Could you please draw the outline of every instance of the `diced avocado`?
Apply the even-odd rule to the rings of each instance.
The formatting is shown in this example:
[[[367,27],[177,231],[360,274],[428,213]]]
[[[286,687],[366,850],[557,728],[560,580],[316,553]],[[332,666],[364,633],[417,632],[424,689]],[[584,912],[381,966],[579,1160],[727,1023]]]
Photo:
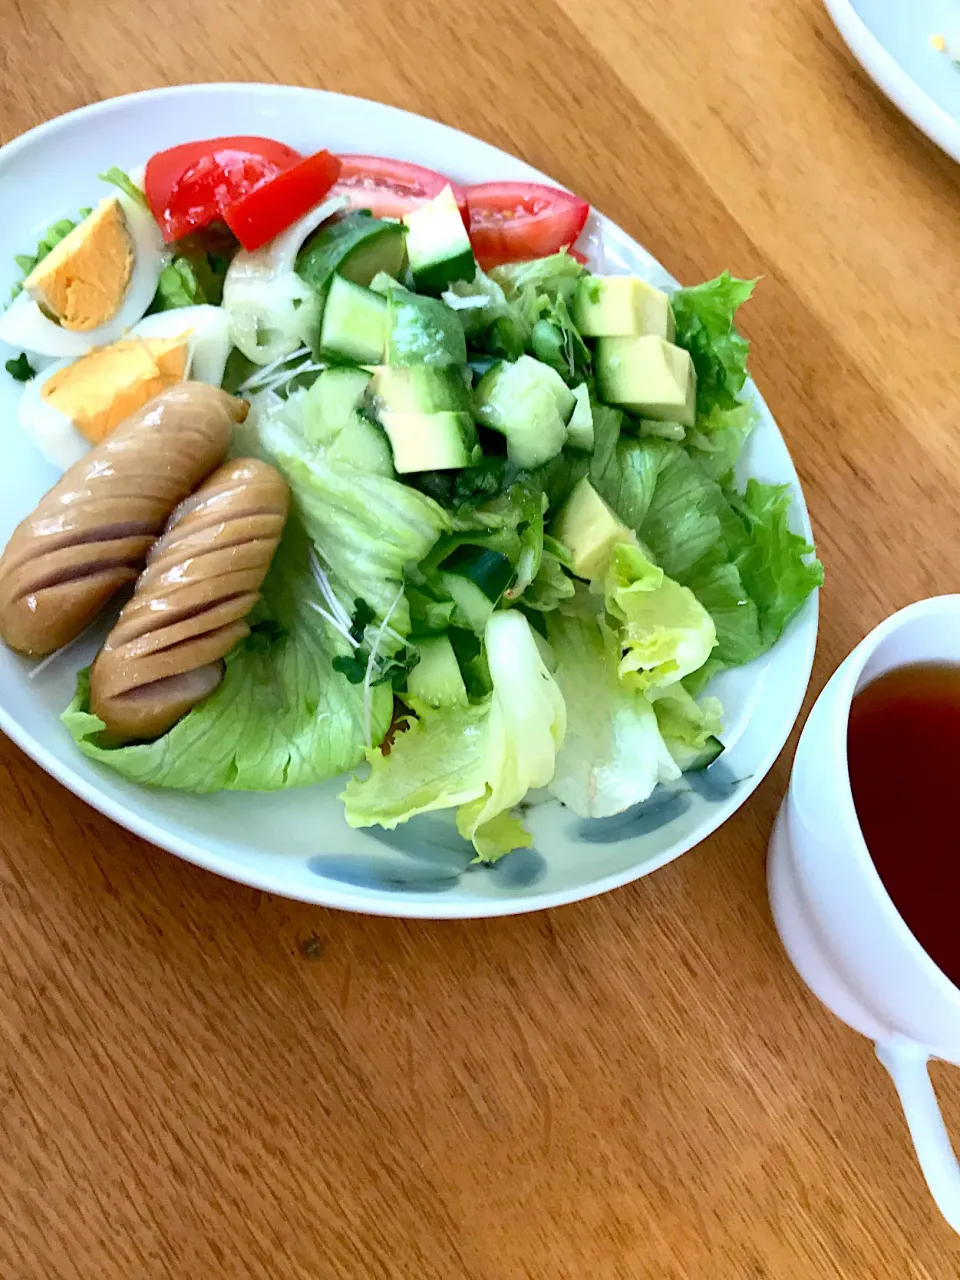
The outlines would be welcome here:
[[[322,296],[325,292],[334,273],[358,285],[369,286],[379,273],[397,274],[402,268],[405,256],[405,230],[401,222],[381,220],[364,211],[353,211],[341,218],[324,224],[299,252],[296,265],[297,273]]]
[[[407,230],[407,251],[410,268],[417,289],[440,294],[451,282],[458,280],[473,281],[476,273],[476,264],[465,225],[451,188],[448,184],[437,197],[415,209],[403,217]]]
[[[575,388],[573,392],[576,402],[573,412],[566,426],[566,442],[570,447],[587,452],[592,452],[594,448],[594,429],[592,409],[587,385],[584,383]]]
[[[440,368],[429,366],[415,366],[405,367],[381,366],[374,371],[371,389],[376,404],[386,411],[427,414],[446,411],[471,412],[471,397],[462,369],[454,367]]]
[[[476,431],[471,415],[464,413],[447,411],[428,414],[412,412],[382,411],[380,420],[390,440],[396,470],[400,474],[424,471],[458,469],[473,465],[478,459],[479,450],[476,441]]]
[[[553,521],[551,533],[569,552],[571,570],[576,576],[590,580],[601,577],[607,569],[614,548],[620,543],[636,543],[636,535],[620,521],[614,512],[600,496],[586,477],[577,484]]]
[[[378,364],[382,362],[386,343],[388,319],[388,306],[386,301],[370,290],[346,280],[336,274],[331,278],[324,306],[320,334],[320,349],[323,354],[360,364]]]
[[[416,665],[409,673],[407,680],[407,691],[410,697],[418,699],[434,707],[447,707],[465,705],[468,701],[466,689],[450,639],[445,635],[420,639],[418,645],[420,656]]]
[[[593,337],[654,335],[672,342],[675,335],[675,320],[668,295],[638,277],[618,275],[611,276],[589,275],[579,281],[572,305],[572,318],[582,336]]]
[[[389,313],[386,358],[388,364],[401,366],[424,365],[439,367],[465,364],[467,359],[465,338],[462,325],[456,314],[437,299],[420,296],[402,289],[393,289],[388,296]]]
[[[371,380],[371,375],[364,370],[344,367],[336,367],[323,371],[306,393],[304,405],[304,416],[308,421],[319,420],[323,425],[324,430],[334,432],[342,430],[353,418],[363,399]]]
[[[330,447],[329,455],[363,471],[393,478],[395,471],[391,446],[382,428],[356,412],[339,433]]]
[[[636,337],[605,337],[597,339],[595,363],[598,390],[601,398],[608,403],[620,406],[642,417],[679,423],[688,427],[694,425],[696,412],[696,376],[691,357],[687,351],[655,336]]]
[[[555,370],[524,354],[515,362],[502,361],[482,377],[475,390],[474,403],[478,421],[506,436],[508,457],[519,466],[533,468],[541,466],[561,452],[566,439],[566,423],[576,403],[574,396]]]

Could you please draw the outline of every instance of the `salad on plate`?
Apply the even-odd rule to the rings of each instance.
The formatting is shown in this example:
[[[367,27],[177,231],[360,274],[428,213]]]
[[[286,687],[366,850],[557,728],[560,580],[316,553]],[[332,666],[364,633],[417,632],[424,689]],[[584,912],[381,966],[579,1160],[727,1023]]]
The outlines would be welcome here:
[[[18,352],[5,369],[22,384],[18,425],[64,475],[14,533],[0,560],[0,637],[46,670],[114,603],[112,628],[61,717],[81,752],[134,782],[195,792],[291,789],[347,773],[342,798],[348,824],[392,828],[425,811],[448,810],[483,863],[530,844],[519,807],[550,794],[581,817],[610,817],[646,800],[658,784],[710,766],[724,750],[724,709],[708,689],[712,676],[767,653],[823,576],[811,546],[789,527],[790,489],[735,478],[734,467],[755,420],[745,375],[748,344],[733,324],[754,283],[727,275],[669,295],[638,276],[609,273],[585,202],[556,187],[510,182],[466,186],[409,162],[366,156],[304,155],[273,139],[236,137],[183,143],[151,157],[140,172],[107,171],[101,201],[54,225],[16,261],[22,276],[0,321],[0,337]]]

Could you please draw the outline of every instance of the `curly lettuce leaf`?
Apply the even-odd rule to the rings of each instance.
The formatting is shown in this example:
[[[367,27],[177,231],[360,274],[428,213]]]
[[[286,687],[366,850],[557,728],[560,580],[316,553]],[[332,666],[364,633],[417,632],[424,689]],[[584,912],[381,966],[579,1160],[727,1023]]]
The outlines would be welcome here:
[[[558,253],[537,259],[498,266],[491,270],[490,276],[502,289],[507,300],[523,304],[544,295],[552,301],[562,297],[568,303],[575,290],[577,282],[586,272],[585,268],[563,248]]]
[[[674,684],[704,666],[716,644],[716,631],[712,618],[689,589],[670,579],[635,546],[621,543],[614,550],[603,586],[607,611],[619,628],[618,640],[623,651],[618,674],[629,686],[644,692]]]
[[[228,790],[273,790],[311,784],[336,775],[356,765],[364,755],[363,693],[334,670],[335,657],[349,653],[347,644],[316,612],[324,603],[309,566],[307,540],[302,530],[291,520],[264,586],[251,634],[227,655],[224,679],[214,692],[155,742],[111,748],[97,744],[104,723],[89,712],[89,674],[80,673],[76,695],[61,719],[84,754],[137,783],[200,793]],[[392,692],[383,687],[372,690],[371,730],[374,741],[382,740],[392,717]]]
[[[619,813],[647,799],[659,782],[674,780],[681,775],[661,736],[654,709],[643,693],[625,684],[618,676],[620,650],[616,637],[606,625],[586,591],[580,587],[575,602],[547,618],[548,637],[558,661],[554,676],[567,708],[568,731],[558,755],[550,791],[572,811],[585,818],[600,818]]]
[[[709,478],[721,483],[729,482],[734,468],[746,442],[756,425],[757,414],[753,404],[741,402],[731,409],[713,408],[709,413],[699,418],[695,427],[686,432],[686,445]]]
[[[751,297],[756,282],[734,278],[726,271],[716,278],[694,287],[678,290],[671,299],[676,325],[676,343],[689,351],[697,374],[697,414],[708,414],[716,407],[732,411],[737,405],[737,398],[745,383],[749,342],[738,333],[733,322],[736,310]]]
[[[451,522],[438,503],[417,490],[394,479],[349,464],[322,447],[308,445],[303,430],[303,393],[297,393],[284,405],[260,416],[257,431],[263,450],[288,479],[297,510],[327,572],[336,595],[342,602],[362,598],[371,606],[378,621],[383,621],[395,600],[404,578],[404,568],[422,561]],[[401,599],[389,622],[393,632],[405,637],[410,631],[410,611],[406,599]]]
[[[416,706],[418,719],[395,740],[388,755],[379,750],[368,752],[371,772],[365,780],[351,779],[343,794],[347,822],[354,827],[378,825],[391,829],[421,812],[456,807],[459,833],[473,842],[479,861],[494,861],[514,848],[530,846],[530,836],[510,811],[533,788],[545,786],[553,775],[557,750],[563,740],[566,723],[564,703],[555,682],[545,668],[528,622],[516,610],[494,613],[484,636],[493,693],[478,705],[437,710]]]

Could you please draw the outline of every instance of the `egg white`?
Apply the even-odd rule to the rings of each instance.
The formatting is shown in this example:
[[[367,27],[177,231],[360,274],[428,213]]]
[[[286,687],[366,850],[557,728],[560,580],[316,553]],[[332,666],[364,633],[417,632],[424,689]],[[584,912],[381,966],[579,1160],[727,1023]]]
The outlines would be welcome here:
[[[23,290],[0,316],[0,339],[12,346],[34,354],[51,357],[79,356],[94,347],[107,345],[119,338],[144,315],[155,294],[160,273],[170,256],[151,212],[122,192],[116,191],[115,196],[120,203],[133,244],[134,255],[131,278],[119,310],[109,321],[93,330],[81,333],[66,329],[49,319],[34,300]],[[131,179],[139,185],[141,174],[130,173]]]
[[[222,308],[204,304],[160,312],[146,317],[133,327],[129,335],[147,338],[170,338],[188,335],[188,348],[187,377],[216,386],[221,385],[231,345],[228,317]]]

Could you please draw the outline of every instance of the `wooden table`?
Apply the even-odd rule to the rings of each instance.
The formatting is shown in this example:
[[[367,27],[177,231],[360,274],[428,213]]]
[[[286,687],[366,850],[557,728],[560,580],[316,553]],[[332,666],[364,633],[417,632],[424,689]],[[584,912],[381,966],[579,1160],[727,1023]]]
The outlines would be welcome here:
[[[265,1279],[649,1277],[656,1280],[810,1280],[815,1277],[945,1280],[960,1274],[960,1244],[940,1219],[921,1182],[893,1091],[868,1046],[815,1003],[787,964],[772,928],[764,891],[764,848],[789,765],[786,755],[745,810],[694,853],[631,888],[547,915],[490,922],[421,924],[357,918],[287,902],[222,881],[143,844],[91,811],[5,742],[0,747],[0,1274],[5,1280],[257,1277]],[[514,151],[594,201],[688,282],[729,268],[765,278],[743,322],[756,347],[752,366],[799,465],[828,577],[814,690],[864,631],[910,599],[957,589],[960,449],[957,427],[958,171],[880,98],[848,55],[816,0],[620,0],[485,0],[301,0],[167,0],[2,0],[0,133],[6,139],[51,115],[113,94],[182,80],[260,79],[317,85],[381,99],[441,119]],[[949,1118],[960,1131],[960,1079],[945,1069],[936,1074]]]

